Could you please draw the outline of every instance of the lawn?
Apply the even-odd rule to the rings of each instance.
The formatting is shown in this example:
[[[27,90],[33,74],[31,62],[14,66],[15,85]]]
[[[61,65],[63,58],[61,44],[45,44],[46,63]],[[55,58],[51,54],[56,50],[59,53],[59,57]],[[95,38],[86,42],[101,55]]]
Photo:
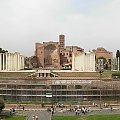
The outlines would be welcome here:
[[[1,115],[0,120],[26,120],[26,117],[24,116],[2,116]]]
[[[54,116],[53,115],[52,120],[120,120],[120,115],[91,115],[87,116],[88,115],[84,116]]]

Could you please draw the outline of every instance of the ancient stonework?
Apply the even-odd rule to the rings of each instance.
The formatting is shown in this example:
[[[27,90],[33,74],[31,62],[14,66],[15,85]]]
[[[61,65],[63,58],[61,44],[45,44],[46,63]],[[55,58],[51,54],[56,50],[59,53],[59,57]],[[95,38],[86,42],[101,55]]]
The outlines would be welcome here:
[[[45,67],[50,67],[59,68],[60,66],[60,56],[59,47],[59,43],[58,42],[54,42],[50,41],[51,42],[43,42],[43,44],[39,43],[36,43],[36,50],[35,54],[38,60],[38,66],[40,67],[47,68]]]
[[[50,68],[48,67],[60,68],[61,66],[65,66],[66,64],[70,66],[72,66],[72,55],[73,51],[74,53],[78,52],[82,52],[85,50],[77,46],[65,46],[65,35],[59,35],[59,42],[52,42],[54,41],[40,43],[36,43],[35,50],[35,55],[37,59],[36,61],[38,62],[37,65],[38,67],[47,68],[47,67]]]
[[[95,52],[96,60],[96,66],[98,69],[98,59],[103,59],[104,60],[103,67],[106,69],[111,68],[111,61],[113,56],[112,52],[107,51],[105,48],[99,47],[100,48],[95,49],[97,50],[93,49],[93,52]]]

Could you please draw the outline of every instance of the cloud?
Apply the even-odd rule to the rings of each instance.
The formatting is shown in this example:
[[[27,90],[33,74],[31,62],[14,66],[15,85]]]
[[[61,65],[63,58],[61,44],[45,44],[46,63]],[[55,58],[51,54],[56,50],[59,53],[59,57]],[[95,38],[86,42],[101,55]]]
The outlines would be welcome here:
[[[29,56],[34,55],[35,42],[40,42],[52,40],[54,41],[58,41],[58,34],[66,34],[66,45],[77,45],[81,47],[85,48],[85,50],[93,49],[97,47],[106,47],[107,50],[115,51],[115,49],[119,49],[118,41],[120,38],[119,32],[120,26],[119,22],[120,20],[120,1],[118,0],[81,0],[5,0],[0,2],[0,37],[1,47],[2,47],[11,51],[18,51],[25,55]],[[113,48],[113,44],[115,45]]]

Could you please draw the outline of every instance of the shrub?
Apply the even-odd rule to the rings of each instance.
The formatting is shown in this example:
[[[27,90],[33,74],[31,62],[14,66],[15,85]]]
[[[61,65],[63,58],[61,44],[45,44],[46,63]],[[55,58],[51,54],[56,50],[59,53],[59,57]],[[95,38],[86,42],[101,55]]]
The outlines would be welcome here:
[[[0,112],[1,112],[3,108],[4,110],[5,106],[4,101],[2,100],[0,100]]]

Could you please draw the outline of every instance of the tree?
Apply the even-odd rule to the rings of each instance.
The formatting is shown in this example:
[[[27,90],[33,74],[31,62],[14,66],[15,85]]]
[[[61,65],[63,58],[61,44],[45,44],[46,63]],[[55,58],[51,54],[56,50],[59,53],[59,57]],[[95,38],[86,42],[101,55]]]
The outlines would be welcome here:
[[[4,53],[8,52],[8,51],[1,48],[0,49],[0,53]]]
[[[118,65],[119,66],[119,71],[120,69],[120,51],[118,49],[116,52],[117,63]],[[119,65],[118,63],[118,59],[119,61]]]
[[[116,52],[116,58],[118,58],[119,57],[120,59],[120,51],[118,49]]]
[[[4,101],[2,100],[0,100],[0,112],[1,112],[3,108],[4,110],[5,106]]]

